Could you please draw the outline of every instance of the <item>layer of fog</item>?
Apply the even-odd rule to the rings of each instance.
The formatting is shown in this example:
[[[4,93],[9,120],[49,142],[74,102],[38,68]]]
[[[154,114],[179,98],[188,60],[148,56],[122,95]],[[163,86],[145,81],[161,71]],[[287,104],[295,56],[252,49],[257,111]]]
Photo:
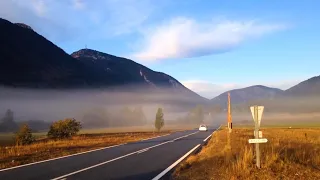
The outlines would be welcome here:
[[[66,118],[73,118],[80,119],[87,113],[93,113],[97,111],[117,112],[124,107],[134,108],[138,106],[142,107],[144,113],[148,121],[154,121],[155,115],[158,107],[164,108],[165,118],[167,120],[174,120],[187,114],[189,110],[199,103],[182,94],[180,96],[170,91],[153,92],[151,91],[142,91],[128,92],[129,90],[118,91],[96,90],[50,90],[28,89],[5,88],[1,86],[0,91],[0,115],[2,118],[7,109],[11,109],[14,113],[15,121],[37,120],[41,120],[50,122]]]

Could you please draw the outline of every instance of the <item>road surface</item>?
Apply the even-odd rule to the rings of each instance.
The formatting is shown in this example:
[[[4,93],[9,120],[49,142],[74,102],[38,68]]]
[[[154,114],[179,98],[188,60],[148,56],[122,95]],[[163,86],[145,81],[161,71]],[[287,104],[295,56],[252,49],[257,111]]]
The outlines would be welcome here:
[[[166,179],[170,176],[168,172],[185,157],[206,142],[212,133],[218,127],[209,127],[208,132],[200,132],[197,130],[191,130],[178,132],[152,139],[131,143],[124,144],[77,155],[73,155],[59,159],[51,160],[23,166],[0,170],[0,180],[45,180],[49,179],[56,180],[86,180],[90,179],[99,180],[113,179],[148,180]]]

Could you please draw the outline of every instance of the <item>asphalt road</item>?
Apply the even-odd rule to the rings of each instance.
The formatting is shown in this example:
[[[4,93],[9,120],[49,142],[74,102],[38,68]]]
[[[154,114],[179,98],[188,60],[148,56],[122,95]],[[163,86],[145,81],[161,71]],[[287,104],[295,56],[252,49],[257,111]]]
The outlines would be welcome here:
[[[95,151],[53,160],[38,163],[10,169],[0,170],[0,180],[44,180],[49,179],[86,180],[90,179],[97,180],[115,179],[144,180],[148,180],[161,178],[162,179],[166,179],[170,176],[166,172],[170,170],[168,167],[172,167],[178,163],[177,160],[182,160],[182,157],[188,155],[185,153],[192,153],[191,150],[195,149],[204,143],[217,127],[209,127],[209,131],[205,132],[200,132],[197,130],[192,130],[173,133],[169,135],[142,141],[120,145]]]

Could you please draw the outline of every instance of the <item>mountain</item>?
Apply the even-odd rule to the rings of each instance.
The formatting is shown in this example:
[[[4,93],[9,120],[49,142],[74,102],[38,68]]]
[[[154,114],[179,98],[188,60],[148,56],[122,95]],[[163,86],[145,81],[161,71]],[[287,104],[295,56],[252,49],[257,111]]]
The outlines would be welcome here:
[[[203,103],[206,99],[188,89],[178,81],[172,77],[164,73],[154,71],[146,67],[131,60],[88,49],[83,49],[69,55],[60,48],[37,33],[29,26],[21,23],[14,24],[4,19],[0,19],[0,37],[1,41],[0,48],[0,85],[12,87],[59,89],[82,88],[88,88],[92,89],[103,88],[111,89],[119,86],[126,87],[126,91],[133,91],[135,86],[141,89],[160,91],[164,90],[173,94],[190,96],[190,98]]]
[[[320,95],[320,76],[316,76],[301,82],[298,84],[284,91],[284,95],[288,97],[289,96],[309,96]]]
[[[84,64],[73,58],[51,42],[49,41],[26,26],[19,24],[14,24],[4,19],[0,19],[0,37],[1,41],[0,46],[0,60],[1,64],[0,69],[0,84],[6,86],[17,87],[40,88],[62,88],[82,86],[98,83],[96,74],[85,66]]]
[[[214,98],[211,101],[212,104],[216,104],[221,106],[225,108],[226,106],[227,108],[227,100],[228,92],[230,92],[231,100],[232,104],[237,104],[246,103],[253,100],[262,99],[272,99],[281,95],[284,91],[280,89],[267,87],[266,86],[258,85],[254,85],[256,86],[245,87],[247,88],[236,89],[226,92],[225,92]]]
[[[229,91],[231,95],[231,99],[233,111],[244,112],[249,112],[249,106],[258,104],[266,106],[265,111],[273,113],[310,113],[319,112],[320,102],[320,76],[316,76],[301,82],[294,86],[284,91],[275,88],[271,88],[263,86],[253,86],[241,89],[237,89]],[[217,104],[226,109],[227,95],[228,91],[210,100],[212,104]]]
[[[109,84],[116,85],[126,85],[126,87],[130,87],[133,92],[136,86],[140,91],[143,87],[144,90],[150,90],[154,92],[175,93],[181,95],[188,96],[188,98],[195,100],[199,100],[199,103],[202,103],[208,100],[195,93],[187,88],[174,78],[164,73],[154,71],[132,60],[112,55],[94,50],[88,49],[82,49],[71,54],[72,57],[77,59],[84,64],[89,68],[95,71],[100,73],[100,75],[110,80]]]

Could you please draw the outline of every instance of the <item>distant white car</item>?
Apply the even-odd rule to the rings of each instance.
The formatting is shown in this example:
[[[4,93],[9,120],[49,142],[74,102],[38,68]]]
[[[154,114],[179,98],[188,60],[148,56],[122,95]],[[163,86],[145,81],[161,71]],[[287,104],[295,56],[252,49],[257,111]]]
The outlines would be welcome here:
[[[208,129],[206,125],[202,124],[201,124],[199,128],[199,131],[208,131]]]

